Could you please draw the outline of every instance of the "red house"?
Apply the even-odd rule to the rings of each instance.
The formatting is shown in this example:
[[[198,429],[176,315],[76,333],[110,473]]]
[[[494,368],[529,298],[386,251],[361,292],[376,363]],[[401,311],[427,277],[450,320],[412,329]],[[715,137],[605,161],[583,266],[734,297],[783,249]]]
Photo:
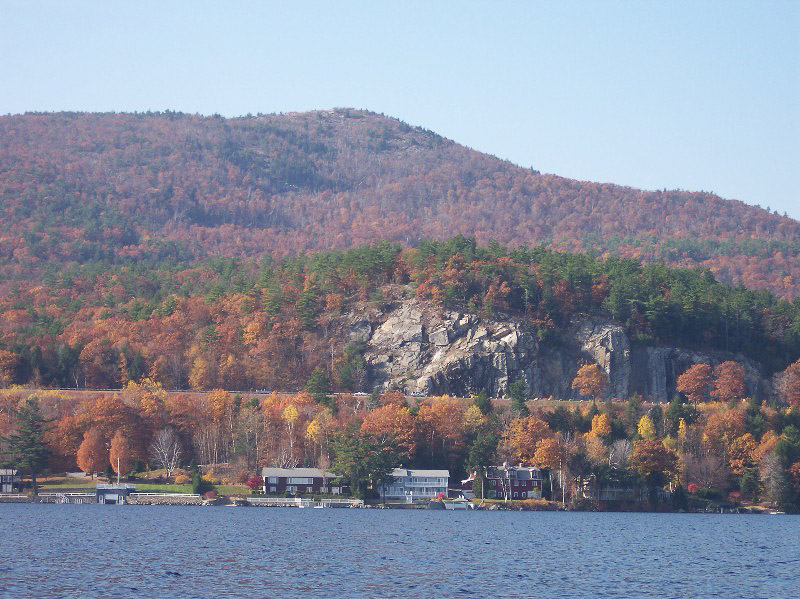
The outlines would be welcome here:
[[[486,469],[484,479],[484,497],[490,499],[502,499],[507,500],[537,498],[542,498],[542,485],[543,477],[540,469],[521,465],[516,467],[505,464],[501,466],[491,466]],[[472,474],[469,479],[462,481],[462,488],[466,492],[471,492],[475,474]]]
[[[292,495],[301,494],[341,494],[341,484],[337,476],[331,472],[316,468],[274,468],[266,467],[261,470],[264,481],[264,494],[279,494],[288,493]]]

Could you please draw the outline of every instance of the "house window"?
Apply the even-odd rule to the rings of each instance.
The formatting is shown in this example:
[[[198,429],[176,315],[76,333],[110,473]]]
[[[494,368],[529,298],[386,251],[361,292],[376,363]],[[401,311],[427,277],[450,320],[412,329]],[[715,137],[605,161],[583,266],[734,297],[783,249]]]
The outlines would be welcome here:
[[[278,491],[277,490],[275,486],[271,486],[270,489],[270,493],[274,493]]]
[[[514,499],[518,498],[518,493],[516,492],[513,493],[513,498],[516,498]]]
[[[278,477],[269,477],[269,481],[268,479],[269,484],[277,484],[278,482]]]

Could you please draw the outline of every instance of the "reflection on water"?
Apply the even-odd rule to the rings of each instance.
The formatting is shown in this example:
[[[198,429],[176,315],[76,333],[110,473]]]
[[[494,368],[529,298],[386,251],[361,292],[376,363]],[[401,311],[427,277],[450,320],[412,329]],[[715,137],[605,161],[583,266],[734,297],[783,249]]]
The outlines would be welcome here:
[[[330,509],[151,507],[83,505],[0,505],[0,597],[275,597],[309,595],[316,597],[544,597],[795,597],[800,595],[800,516],[718,516],[714,515],[476,512]]]

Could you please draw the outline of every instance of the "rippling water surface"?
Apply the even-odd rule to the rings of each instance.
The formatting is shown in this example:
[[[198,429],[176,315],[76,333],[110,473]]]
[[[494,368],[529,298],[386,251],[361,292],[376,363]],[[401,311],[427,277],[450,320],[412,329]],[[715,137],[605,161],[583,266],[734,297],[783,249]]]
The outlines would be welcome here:
[[[733,516],[661,514],[478,512],[332,509],[152,507],[85,505],[5,505],[0,505],[0,596],[17,597],[346,597],[698,597],[797,598],[800,594],[800,516]]]

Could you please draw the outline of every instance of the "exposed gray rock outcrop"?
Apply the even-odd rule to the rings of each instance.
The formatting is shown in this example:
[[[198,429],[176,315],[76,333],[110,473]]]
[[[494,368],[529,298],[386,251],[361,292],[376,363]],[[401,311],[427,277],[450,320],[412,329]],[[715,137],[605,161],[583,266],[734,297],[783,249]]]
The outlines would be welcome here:
[[[676,348],[632,344],[624,328],[616,323],[587,318],[575,320],[557,344],[540,341],[534,329],[513,321],[488,321],[476,315],[437,309],[416,300],[407,300],[373,322],[355,315],[349,322],[350,339],[366,343],[365,359],[369,365],[373,383],[386,389],[433,394],[466,395],[484,390],[494,396],[506,396],[510,383],[522,380],[531,394],[538,397],[578,398],[570,385],[580,365],[596,362],[609,376],[608,395],[622,399],[639,392],[646,400],[664,402],[674,396],[677,377],[694,363],[706,362],[713,366],[724,360],[735,358],[746,367],[748,392],[762,396],[766,387],[759,364],[729,354],[715,353],[704,354]]]

